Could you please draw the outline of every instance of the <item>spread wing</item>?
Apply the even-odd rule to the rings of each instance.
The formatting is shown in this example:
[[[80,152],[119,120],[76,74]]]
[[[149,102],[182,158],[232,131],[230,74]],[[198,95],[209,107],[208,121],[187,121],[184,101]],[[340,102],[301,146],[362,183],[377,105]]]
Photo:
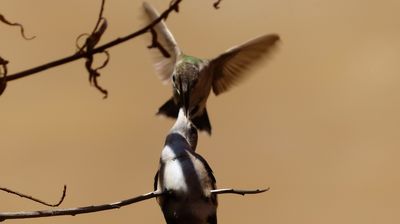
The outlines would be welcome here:
[[[181,53],[181,51],[178,46],[173,36],[166,25],[164,21],[159,22],[154,28],[157,34],[157,40],[168,52],[172,56],[169,58],[164,57],[157,49],[152,49],[151,51],[154,55],[154,66],[156,71],[163,83],[168,83],[169,80],[174,68],[177,59]],[[153,21],[160,16],[159,15],[158,11],[148,3],[144,1],[143,6],[146,13],[146,19],[148,23]]]
[[[212,67],[214,72],[213,77],[213,92],[217,95],[226,91],[244,78],[247,70],[252,67],[256,64],[264,57],[270,55],[276,44],[280,39],[278,35],[274,34],[264,35],[248,41],[240,45],[234,47],[228,50],[216,58],[210,61],[210,67]]]

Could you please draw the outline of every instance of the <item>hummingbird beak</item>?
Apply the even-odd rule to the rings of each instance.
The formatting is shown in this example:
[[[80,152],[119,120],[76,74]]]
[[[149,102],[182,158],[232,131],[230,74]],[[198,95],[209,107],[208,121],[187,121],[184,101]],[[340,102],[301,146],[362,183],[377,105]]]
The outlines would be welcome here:
[[[190,98],[190,90],[187,85],[187,84],[182,82],[182,80],[179,80],[180,89],[180,93],[181,101],[183,105],[182,106],[186,117],[189,117],[189,112],[190,104],[189,106]]]
[[[189,112],[190,104],[189,106],[190,100],[190,89],[188,89],[182,94],[184,95],[184,99],[183,99],[185,104],[185,108],[184,106],[186,116],[189,118],[190,113],[189,115],[190,110]]]

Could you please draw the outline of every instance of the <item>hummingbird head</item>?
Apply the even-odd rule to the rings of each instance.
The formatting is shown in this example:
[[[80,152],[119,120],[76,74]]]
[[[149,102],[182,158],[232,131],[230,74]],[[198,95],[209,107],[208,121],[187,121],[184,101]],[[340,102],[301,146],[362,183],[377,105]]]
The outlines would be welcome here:
[[[197,84],[200,71],[198,67],[196,64],[187,62],[183,62],[178,66],[177,66],[172,75],[172,81],[174,89],[175,89],[178,94],[181,105],[184,109],[185,115],[189,117],[190,107],[190,102],[191,92]]]
[[[198,137],[198,133],[196,128],[189,119],[186,115],[182,107],[179,111],[178,117],[175,123],[172,128],[171,127],[170,133],[176,133],[184,137],[194,151],[195,151],[197,144]]]

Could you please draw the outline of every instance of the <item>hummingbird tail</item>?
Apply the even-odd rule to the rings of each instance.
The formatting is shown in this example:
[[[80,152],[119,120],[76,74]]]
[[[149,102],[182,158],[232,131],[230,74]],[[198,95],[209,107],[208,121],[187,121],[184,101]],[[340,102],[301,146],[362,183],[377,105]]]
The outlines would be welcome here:
[[[174,97],[172,97],[160,107],[157,113],[157,115],[164,115],[171,118],[177,118],[179,111],[179,106],[177,105],[176,104],[173,98]]]
[[[217,218],[216,214],[212,214],[214,215],[209,216],[207,220],[207,223],[213,224],[217,224]]]
[[[202,114],[196,117],[192,118],[192,121],[194,125],[195,125],[197,129],[201,131],[206,131],[210,136],[211,134],[211,126],[208,115],[206,108],[205,107]]]

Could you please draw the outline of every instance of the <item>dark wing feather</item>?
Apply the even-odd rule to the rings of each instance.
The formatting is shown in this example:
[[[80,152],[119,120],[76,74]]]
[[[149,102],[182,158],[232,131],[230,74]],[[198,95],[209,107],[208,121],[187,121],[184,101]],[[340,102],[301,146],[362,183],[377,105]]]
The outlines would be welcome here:
[[[153,186],[154,191],[156,191],[158,186],[159,170],[158,170],[155,175],[154,179]]]
[[[212,189],[216,189],[216,179],[213,173],[213,171],[209,164],[208,163],[201,155],[194,152],[189,152],[193,155],[204,164],[204,166],[211,180],[211,187]],[[218,205],[217,196],[217,194],[211,194],[211,198],[212,202],[216,205]]]
[[[216,214],[212,214],[214,215],[209,216],[207,220],[207,223],[212,224],[217,224],[217,218]]]
[[[213,92],[217,95],[226,91],[245,77],[245,71],[247,70],[257,63],[264,56],[270,55],[270,53],[276,44],[280,39],[278,35],[274,34],[261,36],[234,47],[228,50],[216,58],[210,61],[210,67],[214,70],[213,79]]]
[[[152,50],[154,58],[154,66],[159,76],[163,83],[168,83],[169,80],[174,68],[177,59],[181,53],[181,52],[172,34],[169,30],[164,21],[159,22],[154,28],[157,34],[157,41],[167,50],[171,57],[169,58],[164,57],[158,50]],[[144,1],[143,6],[147,15],[146,18],[147,22],[149,23],[153,21],[160,16],[159,15],[158,11],[148,3]]]
[[[194,152],[191,152],[193,155],[203,163],[205,168],[211,179],[212,185],[212,189],[216,189],[216,179],[213,174],[213,170],[211,168],[208,163],[201,155]]]

